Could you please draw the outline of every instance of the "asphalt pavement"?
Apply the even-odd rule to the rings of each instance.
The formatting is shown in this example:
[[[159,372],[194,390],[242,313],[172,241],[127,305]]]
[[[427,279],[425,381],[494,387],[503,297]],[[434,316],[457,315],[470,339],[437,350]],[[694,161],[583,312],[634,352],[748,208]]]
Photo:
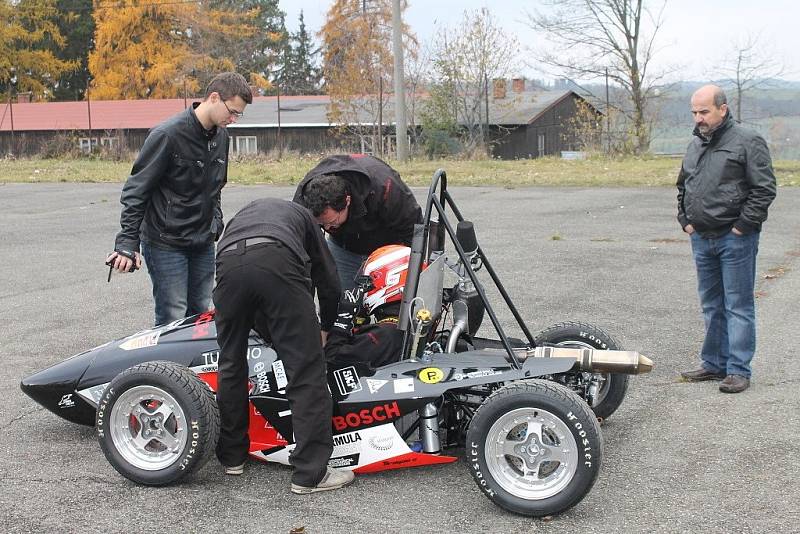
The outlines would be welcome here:
[[[626,348],[641,351],[656,362],[653,373],[632,378],[628,395],[618,412],[602,425],[606,453],[599,480],[588,496],[574,508],[549,520],[525,518],[501,510],[477,489],[464,463],[359,476],[352,487],[324,494],[297,496],[289,492],[289,467],[251,462],[242,477],[226,477],[215,459],[184,484],[165,488],[140,487],[117,474],[105,459],[90,428],[73,425],[38,406],[18,389],[21,378],[78,352],[152,325],[150,286],[146,272],[114,276],[109,284],[103,262],[118,229],[120,184],[0,184],[0,307],[2,314],[0,396],[0,532],[286,532],[302,526],[307,533],[482,532],[797,532],[800,527],[800,356],[794,339],[800,304],[800,188],[780,188],[761,237],[757,309],[759,339],[751,389],[737,395],[721,394],[716,383],[680,383],[679,371],[695,367],[703,330],[688,239],[675,222],[675,191],[670,188],[450,188],[463,214],[474,222],[478,240],[533,331],[565,319],[595,323],[612,333]],[[222,196],[227,218],[249,201],[262,196],[291,198],[292,187],[228,186]],[[505,324],[511,314],[499,313]]]

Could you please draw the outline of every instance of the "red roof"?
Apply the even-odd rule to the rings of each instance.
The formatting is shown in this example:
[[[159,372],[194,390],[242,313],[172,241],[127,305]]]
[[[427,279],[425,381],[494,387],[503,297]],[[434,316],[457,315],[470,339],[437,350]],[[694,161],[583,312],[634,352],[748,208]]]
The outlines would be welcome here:
[[[7,101],[0,100],[0,131],[11,131],[11,112],[13,111],[14,131],[89,130],[89,117],[91,113],[91,130],[149,129],[200,99],[171,99],[117,100],[65,102],[14,103],[10,111]],[[319,97],[282,97],[282,101],[300,100]],[[255,97],[257,101],[273,100],[277,97]]]

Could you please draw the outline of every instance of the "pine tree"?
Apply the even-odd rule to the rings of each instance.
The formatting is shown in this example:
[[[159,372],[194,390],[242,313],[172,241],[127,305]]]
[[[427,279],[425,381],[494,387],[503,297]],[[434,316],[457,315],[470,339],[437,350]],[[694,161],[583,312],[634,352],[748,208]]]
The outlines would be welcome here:
[[[319,53],[319,48],[315,49],[311,38],[306,29],[302,10],[299,16],[299,24],[298,31],[292,34],[291,42],[287,49],[286,73],[283,81],[284,85],[282,90],[285,94],[296,95],[303,95],[318,94],[320,90],[321,72],[316,65],[316,57]]]
[[[285,39],[284,12],[279,9],[277,0],[216,0],[209,3],[210,7],[220,12],[228,12],[247,13],[250,18],[248,23],[251,27],[248,31],[220,32],[218,28],[212,28],[197,35],[196,46],[206,50],[213,57],[230,57],[236,71],[250,74],[262,80],[269,80],[279,60]]]
[[[79,100],[84,98],[89,77],[88,60],[89,53],[93,46],[93,41],[95,26],[93,15],[93,0],[57,0],[56,5],[60,15],[56,23],[65,40],[62,48],[53,43],[48,44],[57,58],[65,61],[76,62],[76,69],[62,75],[55,84],[54,94],[55,100]]]

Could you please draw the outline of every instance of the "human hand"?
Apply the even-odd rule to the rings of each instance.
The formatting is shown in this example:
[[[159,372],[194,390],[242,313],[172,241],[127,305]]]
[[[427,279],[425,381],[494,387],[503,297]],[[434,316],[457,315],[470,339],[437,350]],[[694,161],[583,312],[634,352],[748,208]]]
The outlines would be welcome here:
[[[685,232],[690,235],[694,233],[695,230],[694,229],[692,225],[693,224],[688,224],[683,228],[684,232]]]
[[[107,256],[105,263],[113,269],[115,269],[121,273],[131,272],[137,269],[140,269],[142,264],[142,257],[138,252],[118,251],[114,251]]]
[[[738,228],[733,227],[732,230],[732,231],[736,236],[740,236],[744,235],[742,232],[737,229]]]

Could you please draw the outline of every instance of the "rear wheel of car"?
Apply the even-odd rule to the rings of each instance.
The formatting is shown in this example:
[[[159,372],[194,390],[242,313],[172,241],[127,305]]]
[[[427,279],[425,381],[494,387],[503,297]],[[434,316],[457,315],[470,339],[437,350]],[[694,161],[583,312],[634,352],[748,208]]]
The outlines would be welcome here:
[[[96,431],[101,448],[114,469],[127,478],[141,484],[159,486],[174,483],[189,475],[205,464],[214,452],[219,432],[219,415],[214,395],[207,385],[187,368],[172,362],[158,361],[139,364],[126,370],[115,377],[106,389],[99,404],[96,420]]]
[[[588,493],[599,474],[603,445],[597,420],[582,399],[566,387],[544,380],[527,380],[505,385],[487,398],[475,413],[467,433],[466,452],[471,474],[481,490],[495,503],[507,510],[529,516],[545,516],[560,513],[577,504]]]
[[[622,350],[618,342],[609,334],[600,328],[591,324],[575,322],[566,322],[556,324],[539,333],[535,338],[535,344],[540,345],[544,343],[559,346],[578,348],[588,348],[604,350]],[[599,419],[606,419],[616,411],[624,400],[628,387],[629,375],[614,373],[582,373],[581,379],[585,382],[591,380],[599,385],[591,400],[591,409]]]

